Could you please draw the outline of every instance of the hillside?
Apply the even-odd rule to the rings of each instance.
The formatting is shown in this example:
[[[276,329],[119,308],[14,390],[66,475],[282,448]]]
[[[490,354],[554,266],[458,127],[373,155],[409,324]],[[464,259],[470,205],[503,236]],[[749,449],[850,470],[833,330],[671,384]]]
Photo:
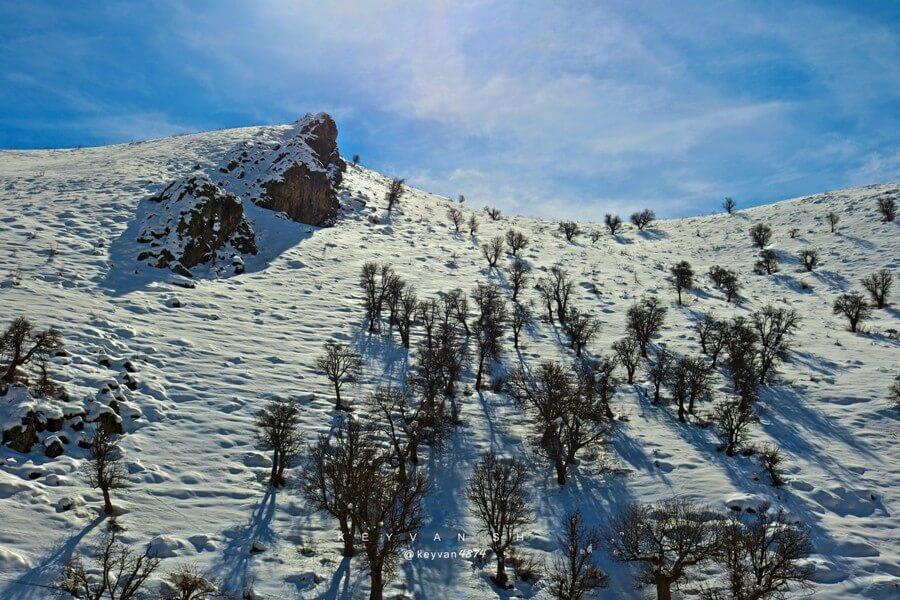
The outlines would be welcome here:
[[[830,307],[839,293],[861,289],[859,279],[881,268],[898,273],[900,246],[897,223],[880,221],[875,198],[900,192],[900,183],[841,190],[736,212],[660,221],[643,233],[628,224],[616,238],[605,232],[602,222],[580,224],[583,233],[568,243],[554,222],[504,215],[496,222],[475,206],[458,206],[479,220],[477,236],[454,232],[447,219],[448,199],[410,188],[389,216],[383,201],[389,178],[349,164],[337,195],[342,207],[335,226],[320,229],[251,209],[259,251],[240,275],[198,278],[191,289],[178,274],[137,263],[134,250],[138,204],[196,167],[220,164],[236,144],[274,135],[285,128],[246,128],[74,151],[0,151],[0,310],[4,323],[24,314],[39,328],[56,327],[68,354],[54,359],[50,372],[75,402],[117,393],[128,409],[122,445],[132,487],[116,492],[124,542],[163,549],[163,568],[180,561],[195,562],[237,593],[252,585],[258,598],[365,598],[369,580],[360,558],[342,562],[335,520],[311,509],[291,485],[276,492],[267,487],[269,457],[253,443],[253,416],[270,399],[296,398],[300,402],[303,433],[310,442],[339,422],[330,383],[314,366],[326,340],[340,340],[359,350],[365,361],[359,381],[344,388],[346,399],[364,419],[366,398],[377,386],[403,383],[411,358],[395,332],[368,334],[358,276],[365,261],[388,262],[425,299],[458,287],[469,292],[481,281],[509,287],[504,272],[488,268],[480,245],[514,227],[531,240],[521,254],[533,267],[532,280],[523,293],[539,316],[545,312],[532,283],[559,263],[574,281],[571,303],[600,321],[600,331],[585,350],[599,356],[625,335],[627,309],[645,295],[657,295],[669,311],[657,341],[678,352],[700,353],[692,324],[704,310],[722,317],[747,316],[769,304],[793,308],[802,316],[790,358],[761,390],[751,434],[753,444],[776,443],[785,455],[784,487],[772,488],[756,457],[723,455],[716,430],[677,421],[675,406],[651,406],[642,369],[631,386],[623,381],[611,404],[615,419],[600,458],[581,462],[561,487],[546,459],[533,455],[534,415],[491,387],[473,393],[474,371],[467,369],[458,401],[461,422],[443,452],[422,451],[424,469],[433,487],[426,499],[422,547],[431,551],[476,546],[456,541],[458,530],[474,535],[479,526],[464,497],[465,482],[480,454],[488,450],[526,458],[531,465],[529,506],[535,513],[522,547],[548,559],[564,512],[578,506],[590,524],[602,525],[625,504],[681,496],[723,511],[768,499],[808,526],[814,548],[813,589],[818,598],[893,598],[900,585],[897,416],[886,396],[900,368],[900,314],[894,302],[865,322],[865,333],[851,333]],[[0,445],[0,598],[44,598],[66,558],[85,549],[101,531],[100,497],[78,474],[86,452],[71,443],[62,456],[48,459],[37,447],[26,455]],[[550,597],[540,584],[501,593],[490,584],[491,564],[480,570],[468,559],[404,561],[384,594],[423,598]],[[497,372],[550,359],[572,362],[573,354],[559,326],[540,320],[524,331],[520,353],[507,339]],[[654,590],[634,588],[635,567],[619,564],[603,551],[598,562],[611,579],[604,597],[651,597]],[[770,224],[781,271],[772,275],[753,274],[757,253],[746,232],[757,222]],[[742,283],[741,303],[728,303],[705,275],[713,264],[736,270]],[[698,282],[679,307],[668,279],[670,266],[681,259],[692,263]],[[819,266],[803,273],[796,254],[807,247],[818,250]],[[715,402],[731,393],[727,376],[715,376]],[[135,390],[121,386],[126,360],[134,366]],[[825,221],[829,211],[841,217],[834,234]],[[72,510],[58,509],[62,497],[76,498]],[[266,551],[251,553],[253,542],[262,542]]]

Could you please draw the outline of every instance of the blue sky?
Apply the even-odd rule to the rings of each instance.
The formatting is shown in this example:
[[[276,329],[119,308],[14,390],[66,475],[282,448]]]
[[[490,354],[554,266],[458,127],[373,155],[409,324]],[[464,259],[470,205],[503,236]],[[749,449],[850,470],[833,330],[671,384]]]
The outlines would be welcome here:
[[[497,205],[508,212],[599,220],[605,212],[650,206],[666,217],[715,210],[726,194],[745,206],[842,187],[900,179],[900,2],[638,2],[420,1],[300,2],[274,1],[18,2],[0,1],[0,148],[64,147],[122,142],[225,127],[288,122],[309,111],[328,110],[337,120],[344,155],[361,154],[363,164],[444,195],[465,194],[472,203]]]

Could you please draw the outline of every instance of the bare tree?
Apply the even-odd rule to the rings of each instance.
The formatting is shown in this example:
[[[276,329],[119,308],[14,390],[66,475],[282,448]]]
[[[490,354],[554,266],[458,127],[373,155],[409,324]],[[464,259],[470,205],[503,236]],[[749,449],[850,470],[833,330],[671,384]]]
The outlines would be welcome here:
[[[755,269],[757,273],[770,275],[779,271],[779,265],[777,255],[772,249],[764,249],[760,251],[759,258],[755,265]]]
[[[685,261],[681,261],[670,267],[670,272],[672,276],[671,282],[677,293],[678,297],[678,304],[682,305],[682,290],[690,291],[693,285],[694,272],[689,262]]]
[[[363,491],[358,475],[374,468],[379,459],[378,452],[378,443],[371,429],[361,424],[359,420],[349,415],[342,420],[331,436],[320,435],[317,442],[306,450],[299,486],[301,493],[315,510],[329,513],[338,520],[343,542],[343,556],[350,557],[354,555],[354,540],[357,529],[353,517],[353,510]]]
[[[818,263],[818,252],[813,249],[804,249],[799,252],[798,256],[802,265],[807,272],[811,272]]]
[[[535,287],[547,312],[547,321],[552,325],[554,322],[554,302],[553,283],[550,278],[540,278],[537,282]]]
[[[364,290],[364,305],[370,332],[374,333],[377,329],[384,305],[392,290],[396,289],[400,278],[394,271],[391,265],[387,263],[379,264],[372,262],[366,262],[362,267],[360,279],[360,285]]]
[[[325,353],[316,360],[317,369],[324,373],[333,384],[336,400],[335,409],[340,410],[348,410],[342,403],[340,391],[344,383],[355,381],[362,365],[362,357],[355,351],[343,343],[329,341],[325,342]]]
[[[558,319],[561,324],[565,324],[568,313],[570,295],[574,284],[569,278],[568,273],[559,263],[551,267],[549,284],[556,306],[556,310]]]
[[[459,233],[464,219],[462,211],[454,206],[450,206],[447,211],[447,215],[453,225],[455,232]]]
[[[508,319],[508,311],[497,286],[493,284],[479,284],[471,295],[478,311],[478,315],[473,325],[473,332],[476,338],[477,350],[477,371],[475,389],[480,391],[484,371],[487,361],[495,359],[502,350],[502,341],[505,324]]]
[[[635,338],[639,344],[642,357],[648,358],[647,348],[653,338],[658,334],[665,320],[666,308],[661,306],[657,298],[651,296],[643,299],[629,308],[627,312],[627,329]]]
[[[647,374],[650,381],[654,387],[654,396],[652,402],[654,404],[659,404],[661,399],[660,394],[661,388],[669,379],[674,360],[671,352],[664,348],[660,348],[647,369]]]
[[[769,476],[772,486],[777,487],[781,487],[784,481],[781,475],[780,468],[784,460],[784,458],[778,447],[773,444],[765,446],[760,450],[759,455],[760,462],[763,467]]]
[[[169,589],[163,596],[164,600],[209,600],[220,595],[218,585],[206,577],[196,565],[183,564],[167,575],[166,579]]]
[[[723,280],[728,272],[728,270],[723,267],[719,265],[714,265],[708,269],[708,276],[713,284],[717,289],[721,289]]]
[[[488,545],[496,556],[497,572],[493,579],[498,586],[505,588],[508,584],[508,577],[505,570],[506,555],[516,536],[524,526],[533,521],[528,507],[526,490],[528,467],[525,463],[517,459],[500,458],[493,453],[485,453],[475,467],[467,485],[466,494],[480,520],[481,528],[489,537]]]
[[[580,233],[580,229],[577,223],[573,221],[563,221],[559,223],[559,229],[564,235],[567,241],[572,242],[575,236]]]
[[[893,222],[896,217],[896,202],[894,198],[889,196],[883,196],[878,198],[878,208],[884,222]]]
[[[404,347],[410,349],[410,334],[412,325],[415,319],[419,304],[415,290],[412,286],[406,285],[402,290],[397,301],[396,310],[396,324],[401,337],[401,342]]]
[[[482,252],[490,268],[496,268],[499,260],[503,252],[504,246],[504,241],[502,237],[498,236],[492,238],[488,243],[482,245]]]
[[[748,429],[754,418],[751,407],[742,401],[727,401],[716,405],[713,411],[713,418],[721,431],[725,441],[723,448],[727,456],[732,457],[743,445],[747,441],[749,433]]]
[[[596,230],[591,230],[590,235],[589,233],[591,240],[592,244],[596,244],[596,243],[602,236],[601,231],[594,229]]]
[[[795,239],[799,234],[800,230],[796,227],[789,229],[789,236],[791,239]]]
[[[452,432],[454,420],[445,403],[434,401],[426,397],[416,398],[399,389],[379,387],[372,397],[372,402],[380,416],[380,425],[387,437],[393,460],[393,466],[401,479],[406,479],[408,475],[407,465],[419,465],[419,448],[426,443],[433,449],[440,448]]]
[[[633,336],[627,336],[613,343],[612,348],[618,358],[620,363],[625,367],[627,374],[627,384],[633,384],[634,380],[634,376],[641,359],[639,344]]]
[[[876,308],[881,309],[887,305],[887,300],[893,281],[893,277],[890,271],[886,269],[882,269],[864,278],[861,282],[863,286],[869,293]]]
[[[13,383],[19,374],[19,370],[30,362],[40,362],[48,360],[51,353],[63,347],[63,342],[58,332],[52,328],[40,332],[36,331],[30,321],[24,317],[18,317],[12,321],[5,331],[0,336],[0,371],[4,374],[0,378],[0,385]]]
[[[569,306],[566,315],[564,326],[565,330],[569,337],[571,346],[575,351],[577,357],[581,357],[583,350],[599,331],[600,327],[599,321],[590,315],[579,310],[573,306]]]
[[[351,511],[365,551],[370,577],[370,600],[382,600],[384,584],[394,572],[400,553],[412,535],[420,531],[425,515],[421,504],[430,489],[425,477],[421,471],[402,481],[385,461],[376,461],[356,473],[359,493]]]
[[[702,314],[700,318],[693,323],[693,329],[697,334],[700,342],[702,353],[709,355],[709,343],[716,330],[720,328],[721,323],[714,313],[707,312]]]
[[[683,356],[674,361],[669,374],[668,386],[674,399],[678,405],[678,421],[686,422],[686,413],[693,413],[694,406],[696,401],[708,397],[710,393],[710,381],[712,370],[706,361],[699,357]]]
[[[655,505],[645,504],[632,504],[613,519],[606,537],[606,544],[615,559],[622,562],[638,562],[643,564],[645,569],[641,579],[656,586],[657,600],[672,600],[672,588],[688,576],[691,568],[713,559],[718,546],[716,519],[708,509],[676,498]]]
[[[300,430],[300,414],[299,405],[293,400],[273,400],[257,413],[255,422],[256,430],[255,434],[257,445],[263,449],[272,451],[272,466],[270,476],[270,484],[275,487],[283,486],[285,482],[284,471],[292,463],[299,453],[302,447],[302,434]]]
[[[538,448],[552,463],[556,471],[558,485],[565,485],[568,465],[575,463],[580,450],[601,440],[606,431],[608,421],[603,400],[596,391],[593,371],[570,369],[559,363],[548,361],[541,363],[533,375],[521,368],[515,369],[510,375],[508,383],[511,394],[520,404],[531,407],[538,413],[540,433]]]
[[[557,600],[580,600],[596,588],[607,587],[609,577],[597,566],[594,552],[601,547],[602,541],[599,531],[587,527],[580,512],[577,510],[565,516],[562,533],[557,537],[557,544],[563,551],[561,555],[557,554],[551,566],[549,576],[550,582],[548,588],[552,597]]]
[[[401,198],[405,190],[404,186],[405,180],[401,178],[394,178],[391,182],[386,192],[385,199],[388,208],[388,212],[390,213]]]
[[[475,237],[478,230],[478,221],[474,213],[472,213],[469,219],[467,224],[469,233],[471,237]]]
[[[641,211],[633,213],[630,217],[631,223],[637,227],[641,231],[652,225],[656,218],[655,212],[649,209],[645,209]]]
[[[614,215],[607,213],[604,218],[604,222],[611,235],[615,236],[619,232],[623,225],[622,220],[618,215]]]
[[[144,597],[146,584],[158,567],[161,560],[153,554],[149,546],[139,555],[117,540],[117,528],[110,528],[101,541],[97,549],[91,558],[91,568],[85,567],[82,558],[76,555],[66,562],[57,587],[76,598],[87,600],[137,600]]]
[[[722,585],[705,589],[701,596],[702,600],[778,600],[796,596],[792,587],[806,588],[813,573],[813,567],[804,560],[814,551],[807,530],[790,523],[782,508],[773,514],[768,505],[764,504],[750,515],[734,516],[721,528],[719,549],[716,555],[725,572]]]
[[[128,473],[122,462],[122,453],[114,434],[107,427],[98,426],[91,437],[88,455],[88,461],[85,466],[85,474],[88,485],[102,492],[104,503],[104,513],[111,516],[114,512],[114,507],[111,500],[111,490],[128,488]]]
[[[511,263],[507,271],[508,278],[512,291],[512,300],[517,302],[519,293],[527,283],[529,274],[532,270],[530,265],[523,259],[516,257]]]
[[[736,206],[736,204],[732,197],[729,196],[724,199],[722,204],[723,208],[727,214],[732,214]]]
[[[740,397],[743,404],[752,405],[758,397],[758,388],[760,380],[760,356],[758,348],[759,341],[756,330],[751,321],[743,317],[736,317],[728,325],[726,333],[725,346],[727,353],[726,363],[731,373],[734,392]]]
[[[510,322],[513,335],[514,348],[518,351],[519,347],[520,336],[523,329],[530,327],[533,323],[533,318],[529,308],[519,303],[515,303],[512,312]]]
[[[751,318],[756,331],[759,344],[760,364],[760,384],[764,384],[779,362],[788,359],[791,348],[791,338],[799,325],[801,319],[795,310],[783,308],[779,308],[769,305],[754,313]]]
[[[834,212],[829,212],[826,218],[829,224],[831,233],[834,233],[836,226],[840,219],[839,215]]]
[[[740,283],[737,275],[734,271],[726,270],[722,275],[721,282],[721,290],[725,293],[727,302],[739,299]]]
[[[462,289],[456,288],[444,295],[443,300],[443,319],[449,321],[455,320],[458,325],[462,328],[466,336],[470,336],[470,329],[468,324],[469,310],[468,297]]]
[[[772,234],[772,230],[768,225],[761,223],[757,223],[750,228],[749,233],[751,239],[754,244],[761,249],[768,245],[771,240]]]
[[[492,221],[496,221],[500,219],[502,215],[500,210],[494,207],[485,206],[484,210],[488,215]]]
[[[511,229],[506,232],[505,236],[506,244],[509,249],[510,254],[517,258],[520,251],[527,247],[528,243],[528,238],[522,233],[516,230]]]
[[[833,308],[833,313],[837,315],[843,315],[848,319],[850,326],[850,331],[856,333],[860,322],[869,318],[872,312],[871,307],[866,301],[860,293],[856,292],[851,292],[842,294],[834,301]]]

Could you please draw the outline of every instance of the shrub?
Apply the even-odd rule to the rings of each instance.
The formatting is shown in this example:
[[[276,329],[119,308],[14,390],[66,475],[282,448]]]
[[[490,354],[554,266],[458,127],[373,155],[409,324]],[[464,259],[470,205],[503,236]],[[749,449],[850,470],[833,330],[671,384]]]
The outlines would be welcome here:
[[[641,231],[652,225],[656,218],[655,212],[649,209],[645,209],[641,211],[633,213],[630,217],[631,223],[637,227]]]
[[[893,276],[887,269],[883,269],[871,274],[862,280],[862,285],[869,293],[875,306],[879,309],[884,308],[887,304],[887,300],[893,281]]]
[[[563,221],[559,223],[559,228],[569,242],[573,241],[574,237],[579,234],[579,227],[577,223],[572,221]]]
[[[894,222],[896,215],[896,202],[894,198],[889,196],[883,196],[878,199],[878,207],[879,211],[882,216],[883,221],[888,222]]]
[[[751,227],[749,231],[750,238],[756,246],[762,249],[771,242],[772,230],[767,224],[758,223]]]
[[[507,246],[511,255],[517,257],[519,252],[528,246],[528,239],[524,234],[518,231],[510,229],[506,233],[505,237]]]
[[[800,251],[798,256],[804,268],[807,272],[811,272],[818,264],[818,254],[816,250],[812,249],[805,249]]]
[[[779,271],[779,265],[776,253],[770,249],[761,249],[759,259],[755,265],[755,271],[760,274],[770,275]]]
[[[614,215],[607,213],[604,218],[604,222],[609,231],[611,235],[615,236],[621,228],[623,224],[622,219],[618,215]]]
[[[871,315],[871,307],[862,296],[862,295],[856,292],[851,292],[840,295],[835,301],[833,305],[833,313],[837,315],[843,315],[848,319],[851,332],[856,333],[860,322],[868,319]]]
[[[404,186],[405,180],[401,178],[394,178],[391,182],[386,193],[385,199],[388,208],[388,212],[392,212],[393,208],[398,204],[404,192]]]
[[[723,201],[722,206],[726,213],[732,214],[736,206],[736,202],[734,201],[732,197],[726,197]]]
[[[500,219],[502,215],[500,210],[494,207],[485,206],[484,210],[488,215],[492,221],[496,221]]]

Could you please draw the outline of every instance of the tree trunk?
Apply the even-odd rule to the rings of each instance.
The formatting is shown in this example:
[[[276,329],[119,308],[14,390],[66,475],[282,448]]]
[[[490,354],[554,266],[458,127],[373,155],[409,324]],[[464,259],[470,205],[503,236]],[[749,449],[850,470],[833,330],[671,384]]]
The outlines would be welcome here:
[[[677,288],[678,300],[678,304],[681,305],[682,305],[682,293],[681,288]]]
[[[483,370],[484,360],[483,355],[479,354],[479,358],[477,375],[475,385],[475,390],[481,390]]]
[[[654,391],[654,395],[653,404],[659,404],[660,400],[660,391],[661,383],[657,382],[655,385]]]
[[[383,596],[383,590],[384,584],[381,564],[370,566],[370,591],[369,600],[382,600]]]
[[[336,402],[335,406],[336,410],[345,410],[345,407],[343,406],[340,394],[340,384],[335,381],[334,386],[336,398]]]
[[[104,510],[105,514],[109,515],[113,514],[114,509],[108,488],[105,487],[101,489],[103,495],[104,503]]]
[[[657,592],[657,600],[671,600],[671,595],[670,582],[664,575],[658,574],[655,577],[655,581]]]
[[[684,399],[680,397],[678,400],[679,404],[678,409],[678,420],[681,422],[685,422]]]
[[[566,463],[559,458],[557,458],[555,462],[555,466],[557,475],[557,483],[562,486],[566,484]]]
[[[499,552],[497,555],[497,572],[495,577],[495,581],[499,587],[506,588],[508,581],[508,577],[505,570],[505,561],[503,556]]]
[[[340,519],[339,523],[342,535],[343,547],[342,555],[345,557],[351,557],[355,555],[353,536],[353,532],[352,532],[349,524],[346,519]]]
[[[274,450],[272,460],[273,462],[270,474],[270,484],[274,486],[278,485],[277,481],[278,475],[278,469],[280,461],[279,458],[279,454],[277,450]]]

